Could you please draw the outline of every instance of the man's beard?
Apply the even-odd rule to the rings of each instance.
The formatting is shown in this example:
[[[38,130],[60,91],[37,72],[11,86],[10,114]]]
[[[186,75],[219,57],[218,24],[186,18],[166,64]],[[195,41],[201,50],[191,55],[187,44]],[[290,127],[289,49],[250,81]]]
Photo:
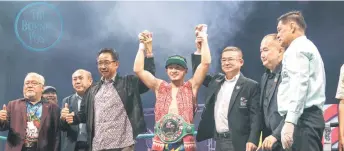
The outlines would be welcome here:
[[[30,99],[35,98],[36,94],[35,92],[27,92],[25,95],[26,98]]]

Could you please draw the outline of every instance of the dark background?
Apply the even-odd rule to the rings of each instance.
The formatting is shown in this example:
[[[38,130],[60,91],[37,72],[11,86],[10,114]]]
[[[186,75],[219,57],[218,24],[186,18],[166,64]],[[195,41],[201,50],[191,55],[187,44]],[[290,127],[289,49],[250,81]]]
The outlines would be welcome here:
[[[219,54],[225,46],[233,45],[239,47],[243,50],[245,63],[242,71],[244,75],[259,82],[264,69],[261,64],[259,50],[261,39],[267,34],[276,32],[276,18],[290,10],[302,10],[308,26],[307,37],[315,43],[321,54],[326,68],[326,88],[327,104],[338,103],[334,98],[336,91],[340,67],[343,63],[344,21],[343,17],[344,11],[344,2],[319,2],[297,1],[295,2],[151,2],[147,3],[143,2],[48,2],[55,5],[62,15],[64,26],[63,35],[59,43],[49,50],[40,52],[32,51],[25,48],[16,37],[14,31],[14,23],[17,13],[30,2],[0,2],[0,103],[5,104],[10,100],[22,97],[22,88],[24,78],[28,72],[36,72],[41,74],[45,77],[47,85],[51,85],[57,87],[59,100],[73,93],[71,81],[71,74],[77,69],[82,68],[92,72],[94,80],[98,81],[100,77],[96,67],[96,55],[99,49],[105,47],[115,48],[120,54],[120,67],[119,71],[121,75],[132,74],[133,62],[138,47],[137,34],[146,29],[152,31],[154,35],[153,48],[157,70],[157,76],[163,79],[168,80],[164,68],[164,62],[167,56],[175,54],[183,55],[188,58],[188,64],[191,68],[190,55],[194,50],[194,27],[200,23],[208,24],[209,43],[212,51],[213,60],[211,72],[220,71],[219,62]],[[144,108],[154,107],[155,99],[152,91],[142,95]],[[202,87],[198,102],[202,105],[203,99],[204,89]],[[153,119],[147,118],[147,124],[152,125]],[[198,146],[197,151],[207,147]],[[141,142],[137,149],[143,147]],[[191,77],[190,69],[187,78]],[[1,141],[0,148],[5,145]],[[2,136],[8,133],[3,131]],[[199,114],[196,121],[198,122]]]

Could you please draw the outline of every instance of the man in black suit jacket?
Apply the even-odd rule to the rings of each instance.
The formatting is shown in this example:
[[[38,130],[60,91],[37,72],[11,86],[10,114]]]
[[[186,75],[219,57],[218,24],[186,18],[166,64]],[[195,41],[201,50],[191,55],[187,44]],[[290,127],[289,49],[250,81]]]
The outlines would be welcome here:
[[[239,72],[243,64],[243,55],[241,50],[236,47],[227,47],[222,51],[221,62],[222,69],[225,74],[219,73],[213,76],[208,75],[202,84],[208,88],[208,93],[205,102],[205,108],[202,114],[198,129],[198,133],[196,137],[197,142],[212,138],[215,138],[216,142],[216,151],[256,151],[260,135],[259,110],[259,97],[260,93],[259,84],[255,81],[246,77]],[[199,50],[192,55],[192,60],[193,72],[198,65],[200,60]]]
[[[280,151],[282,150],[281,139],[281,132],[284,122],[283,118],[278,112],[277,101],[277,97],[278,87],[281,81],[281,77],[282,61],[284,52],[284,48],[280,46],[277,38],[277,34],[269,34],[264,37],[261,43],[260,51],[261,53],[261,60],[263,64],[267,69],[263,75],[261,81],[261,90],[260,103],[261,115],[262,135],[263,142],[261,147],[263,151],[264,150]]]
[[[87,142],[87,137],[86,124],[82,123],[78,125],[62,125],[61,127],[62,131],[61,136],[61,151],[84,151],[88,149],[89,145]],[[88,71],[81,69],[77,69],[72,75],[72,84],[74,89],[76,93],[69,96],[63,99],[62,105],[65,107],[69,108],[69,111],[72,112],[76,113],[80,110],[80,106],[82,98],[85,92],[93,82],[91,73]]]

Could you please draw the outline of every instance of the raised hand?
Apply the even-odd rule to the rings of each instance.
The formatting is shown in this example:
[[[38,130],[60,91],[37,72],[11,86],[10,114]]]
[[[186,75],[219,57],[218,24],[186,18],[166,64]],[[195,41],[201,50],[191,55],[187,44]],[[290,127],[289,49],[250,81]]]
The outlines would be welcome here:
[[[0,120],[2,121],[6,121],[7,119],[7,111],[6,106],[4,103],[3,108],[4,109],[0,110]]]
[[[198,51],[200,51],[202,46],[202,42],[206,39],[207,39],[207,25],[205,24],[200,24],[196,26],[195,30],[195,34],[196,38],[195,42],[197,50]]]
[[[69,124],[72,124],[73,123],[74,115],[75,115],[73,111],[72,113],[67,114],[66,118],[66,122]]]
[[[142,32],[141,32],[138,37],[139,37],[140,43],[144,44],[145,45],[140,45],[140,50],[141,48],[144,49],[146,52],[146,54],[152,54],[152,33],[147,30],[146,30]],[[144,48],[141,47],[145,46],[144,47]]]
[[[67,115],[67,113],[68,115],[70,111],[69,110],[68,104],[66,102],[64,106],[64,107],[61,111],[61,119],[64,120],[65,120],[65,119]]]

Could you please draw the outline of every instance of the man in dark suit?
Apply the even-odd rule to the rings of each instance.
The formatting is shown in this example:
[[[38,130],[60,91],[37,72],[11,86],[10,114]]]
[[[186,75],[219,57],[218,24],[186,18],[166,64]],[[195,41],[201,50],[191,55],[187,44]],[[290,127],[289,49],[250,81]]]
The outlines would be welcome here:
[[[84,151],[88,149],[89,148],[89,144],[87,142],[87,136],[86,125],[85,123],[81,123],[78,125],[62,125],[61,128],[61,151]],[[81,69],[77,69],[72,75],[72,84],[74,89],[76,93],[69,96],[63,99],[62,104],[63,104],[65,108],[69,108],[69,111],[77,113],[80,109],[80,105],[82,100],[82,98],[85,92],[91,85],[93,81],[92,76],[92,74],[88,71]]]
[[[244,75],[239,72],[244,62],[242,51],[236,47],[226,47],[223,51],[221,57],[221,63],[222,69],[225,74],[219,73],[213,76],[207,75],[203,83],[204,86],[208,87],[208,93],[205,102],[205,108],[202,114],[198,129],[198,133],[196,137],[197,142],[212,138],[215,138],[216,142],[216,151],[256,151],[259,140],[260,132],[259,114],[258,116],[259,108],[259,94],[260,96],[259,84],[255,81],[245,77]],[[192,55],[192,60],[193,72],[200,62],[199,50]]]
[[[3,104],[3,108],[0,112],[0,131],[4,131],[9,130],[6,144],[5,151],[59,151],[60,132],[59,131],[59,108],[57,104],[49,102],[42,97],[43,89],[45,81],[43,76],[36,73],[28,73],[24,81],[23,93],[24,97],[20,99],[14,100],[9,102],[7,106]]]
[[[261,56],[261,60],[263,64],[267,69],[265,73],[263,74],[260,86],[261,86],[260,104],[261,114],[262,134],[262,138],[263,142],[261,147],[263,151],[264,150],[280,151],[282,150],[281,139],[281,130],[284,123],[283,117],[278,113],[277,100],[277,96],[278,86],[281,81],[281,75],[280,75],[282,67],[282,61],[284,52],[284,48],[280,46],[277,38],[277,34],[269,34],[264,37],[261,43],[260,50]]]

